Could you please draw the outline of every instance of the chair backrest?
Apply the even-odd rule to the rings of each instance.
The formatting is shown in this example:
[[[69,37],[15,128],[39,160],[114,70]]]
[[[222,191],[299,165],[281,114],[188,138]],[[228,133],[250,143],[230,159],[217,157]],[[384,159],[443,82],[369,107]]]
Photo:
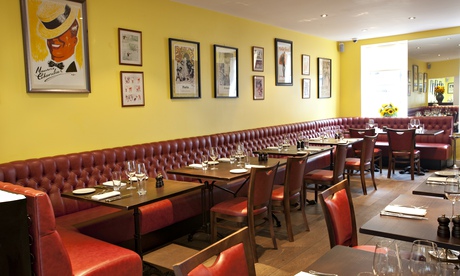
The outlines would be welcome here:
[[[279,163],[270,167],[251,168],[251,172],[250,177],[248,191],[248,217],[253,215],[254,210],[266,207],[270,205],[274,181]]]
[[[351,138],[363,138],[366,136],[373,136],[377,133],[375,133],[375,128],[365,129],[349,128],[349,133]],[[363,142],[364,141],[360,141],[360,142],[353,143],[352,146],[353,150],[361,150]]]
[[[371,163],[373,158],[374,150],[375,143],[377,139],[377,135],[372,135],[374,136],[365,136],[363,142],[360,162],[362,166],[366,165]]]
[[[348,144],[338,144],[335,149],[334,158],[333,178],[334,183],[336,183],[343,179],[343,175],[345,166],[345,161],[347,156],[347,152]]]
[[[331,248],[336,245],[353,246],[358,245],[357,230],[354,209],[349,185],[347,180],[343,180],[322,192],[319,198],[327,226]]]
[[[284,195],[287,197],[298,193],[302,190],[303,180],[305,174],[306,164],[308,159],[308,155],[297,157],[289,157],[287,160],[284,183]]]
[[[245,227],[228,236],[202,250],[184,261],[173,266],[174,272],[176,276],[195,275],[218,275],[229,275],[256,275],[255,271],[254,258],[251,242],[249,240],[249,232],[248,227]],[[216,255],[219,255],[215,261],[210,267],[207,267],[202,263]]]
[[[390,151],[392,151],[413,152],[415,145],[415,129],[388,129],[386,130],[387,134],[389,143],[389,147]]]

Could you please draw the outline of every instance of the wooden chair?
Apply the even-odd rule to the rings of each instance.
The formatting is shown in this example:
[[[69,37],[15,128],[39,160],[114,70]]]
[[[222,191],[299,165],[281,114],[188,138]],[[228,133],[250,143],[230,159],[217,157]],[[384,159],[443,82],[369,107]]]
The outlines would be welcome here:
[[[314,199],[317,203],[319,189],[319,185],[324,185],[331,186],[335,184],[344,179],[344,169],[345,161],[347,153],[348,144],[340,144],[336,146],[333,159],[334,159],[334,165],[333,170],[317,169],[309,172],[304,176],[303,195],[306,197],[306,190],[314,190]],[[312,189],[307,186],[314,183],[314,188]],[[306,198],[305,199],[301,202],[305,202]]]
[[[409,164],[410,166],[411,180],[414,180],[415,165],[417,165],[418,174],[420,174],[420,151],[415,148],[415,135],[415,129],[390,129],[386,129],[389,143],[388,172],[387,178],[391,178],[391,171],[394,175],[394,171],[397,164]]]
[[[198,275],[218,275],[227,276],[236,275],[251,276],[256,275],[255,269],[253,252],[249,238],[249,232],[248,227],[245,227],[228,236],[202,250],[189,258],[173,266],[175,276]],[[218,255],[216,259],[212,265],[208,267],[203,264],[207,260],[216,255]]]
[[[365,129],[363,129],[349,128],[349,133],[351,138],[364,138],[364,136],[372,136],[376,135],[375,128]],[[378,162],[378,166],[380,174],[382,174],[383,165],[382,162],[382,158],[383,154],[381,149],[377,148],[374,147],[374,151],[373,154],[374,160],[373,162],[374,164]],[[356,157],[360,157],[361,155],[362,142],[356,142],[358,143],[353,143],[352,146],[354,153]]]
[[[300,206],[304,222],[306,227],[306,231],[309,231],[308,221],[305,212],[305,201],[301,201],[304,197],[302,187],[308,155],[306,155],[299,157],[291,157],[287,159],[286,169],[285,174],[284,185],[274,185],[272,195],[272,212],[284,212],[285,220],[287,230],[288,238],[290,242],[294,241],[291,219],[291,210],[297,210],[297,205],[300,201]]]
[[[360,172],[361,183],[364,196],[367,195],[367,190],[365,178],[365,171],[370,170],[372,180],[375,190],[378,190],[375,182],[374,173],[374,158],[373,160],[374,153],[374,149],[375,143],[377,139],[377,135],[372,136],[365,136],[362,145],[360,156],[359,158],[351,157],[353,158],[346,158],[345,163],[345,169],[347,172],[347,179],[350,184],[350,177],[353,173],[354,170],[359,170]]]
[[[348,180],[343,180],[322,192],[320,197],[320,201],[323,212],[325,218],[329,236],[330,246],[332,248],[337,245],[340,245],[352,247],[363,250],[373,252],[375,251],[375,246],[365,245],[358,246],[358,241],[357,228],[353,203],[349,186]]]
[[[252,168],[249,181],[248,193],[248,197],[236,197],[217,204],[210,209],[211,217],[211,242],[215,242],[217,237],[217,228],[224,228],[234,230],[240,229],[243,223],[247,224],[249,228],[249,236],[253,249],[255,262],[258,262],[255,239],[255,231],[263,227],[266,221],[268,222],[274,248],[277,249],[276,239],[274,234],[273,221],[271,207],[271,197],[273,186],[278,164],[270,167]],[[231,223],[228,221],[236,223],[236,226]]]

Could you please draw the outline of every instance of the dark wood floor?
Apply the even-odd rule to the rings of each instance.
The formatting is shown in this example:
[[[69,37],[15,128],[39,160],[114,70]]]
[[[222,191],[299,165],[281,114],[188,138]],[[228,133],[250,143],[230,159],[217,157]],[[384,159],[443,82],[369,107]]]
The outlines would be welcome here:
[[[310,228],[309,232],[305,231],[300,211],[292,213],[295,242],[289,242],[287,238],[286,229],[284,225],[284,218],[283,214],[277,214],[283,225],[279,228],[275,228],[278,246],[277,250],[273,249],[268,229],[258,232],[256,238],[259,261],[256,265],[257,275],[294,275],[303,270],[330,249],[327,230],[320,204],[306,206],[307,216]],[[394,174],[390,180],[386,178],[387,171],[385,168],[382,175],[375,173],[378,190],[374,190],[370,178],[370,174],[366,176],[368,191],[368,195],[363,195],[358,174],[351,179],[351,188],[358,227],[380,212],[390,202],[400,194],[411,193],[413,189],[423,182],[433,171],[427,173],[423,176],[416,176],[414,181],[410,181],[410,174]],[[186,253],[179,248],[172,247],[144,259],[153,260],[158,264],[165,264],[169,266],[182,259],[175,260],[172,256],[182,258],[179,253]],[[359,234],[359,244],[369,244],[374,245],[382,238]],[[309,200],[313,198],[313,194],[308,193]]]

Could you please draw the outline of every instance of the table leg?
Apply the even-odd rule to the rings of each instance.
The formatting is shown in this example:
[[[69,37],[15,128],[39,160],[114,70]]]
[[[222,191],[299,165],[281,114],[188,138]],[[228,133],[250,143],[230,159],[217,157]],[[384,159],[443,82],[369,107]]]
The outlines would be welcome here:
[[[142,259],[143,256],[141,238],[140,229],[140,214],[139,209],[137,206],[134,210],[133,214],[134,216],[134,233],[135,251],[140,255],[141,259]]]

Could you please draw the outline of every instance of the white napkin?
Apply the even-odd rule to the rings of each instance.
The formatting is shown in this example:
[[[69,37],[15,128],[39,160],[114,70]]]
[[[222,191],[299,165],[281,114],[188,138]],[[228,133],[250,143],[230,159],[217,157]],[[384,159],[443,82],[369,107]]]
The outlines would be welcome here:
[[[294,275],[297,276],[315,276],[315,275],[305,272],[302,271],[296,274]]]
[[[200,164],[190,164],[189,167],[196,168],[202,168],[202,165]]]
[[[308,148],[307,150],[311,152],[321,151],[323,149],[317,148]]]
[[[306,151],[297,151],[298,154],[305,154],[309,152]]]
[[[310,138],[309,141],[318,141],[322,139],[320,137],[316,137],[314,138]]]
[[[249,169],[250,168],[263,168],[267,166],[261,165],[254,165],[248,164],[250,165],[245,165],[245,168]]]
[[[113,182],[112,181],[108,181],[106,182],[105,182],[101,185],[107,186],[111,186],[112,187],[113,186]],[[126,183],[123,183],[122,181],[121,186],[126,186]]]
[[[384,211],[396,213],[411,215],[418,216],[425,216],[427,212],[427,210],[423,208],[409,207],[405,206],[393,205],[389,205],[385,207]]]
[[[91,198],[91,199],[96,200],[100,200],[115,196],[120,195],[120,192],[118,191],[110,191],[112,192],[102,193],[104,194],[93,195]]]
[[[446,177],[441,177],[431,176],[427,178],[427,181],[432,182],[446,182],[448,178]]]
[[[272,150],[276,150],[279,148],[274,146],[270,146],[268,147],[267,148],[267,149]]]
[[[219,158],[218,161],[221,162],[230,162],[230,158]]]

